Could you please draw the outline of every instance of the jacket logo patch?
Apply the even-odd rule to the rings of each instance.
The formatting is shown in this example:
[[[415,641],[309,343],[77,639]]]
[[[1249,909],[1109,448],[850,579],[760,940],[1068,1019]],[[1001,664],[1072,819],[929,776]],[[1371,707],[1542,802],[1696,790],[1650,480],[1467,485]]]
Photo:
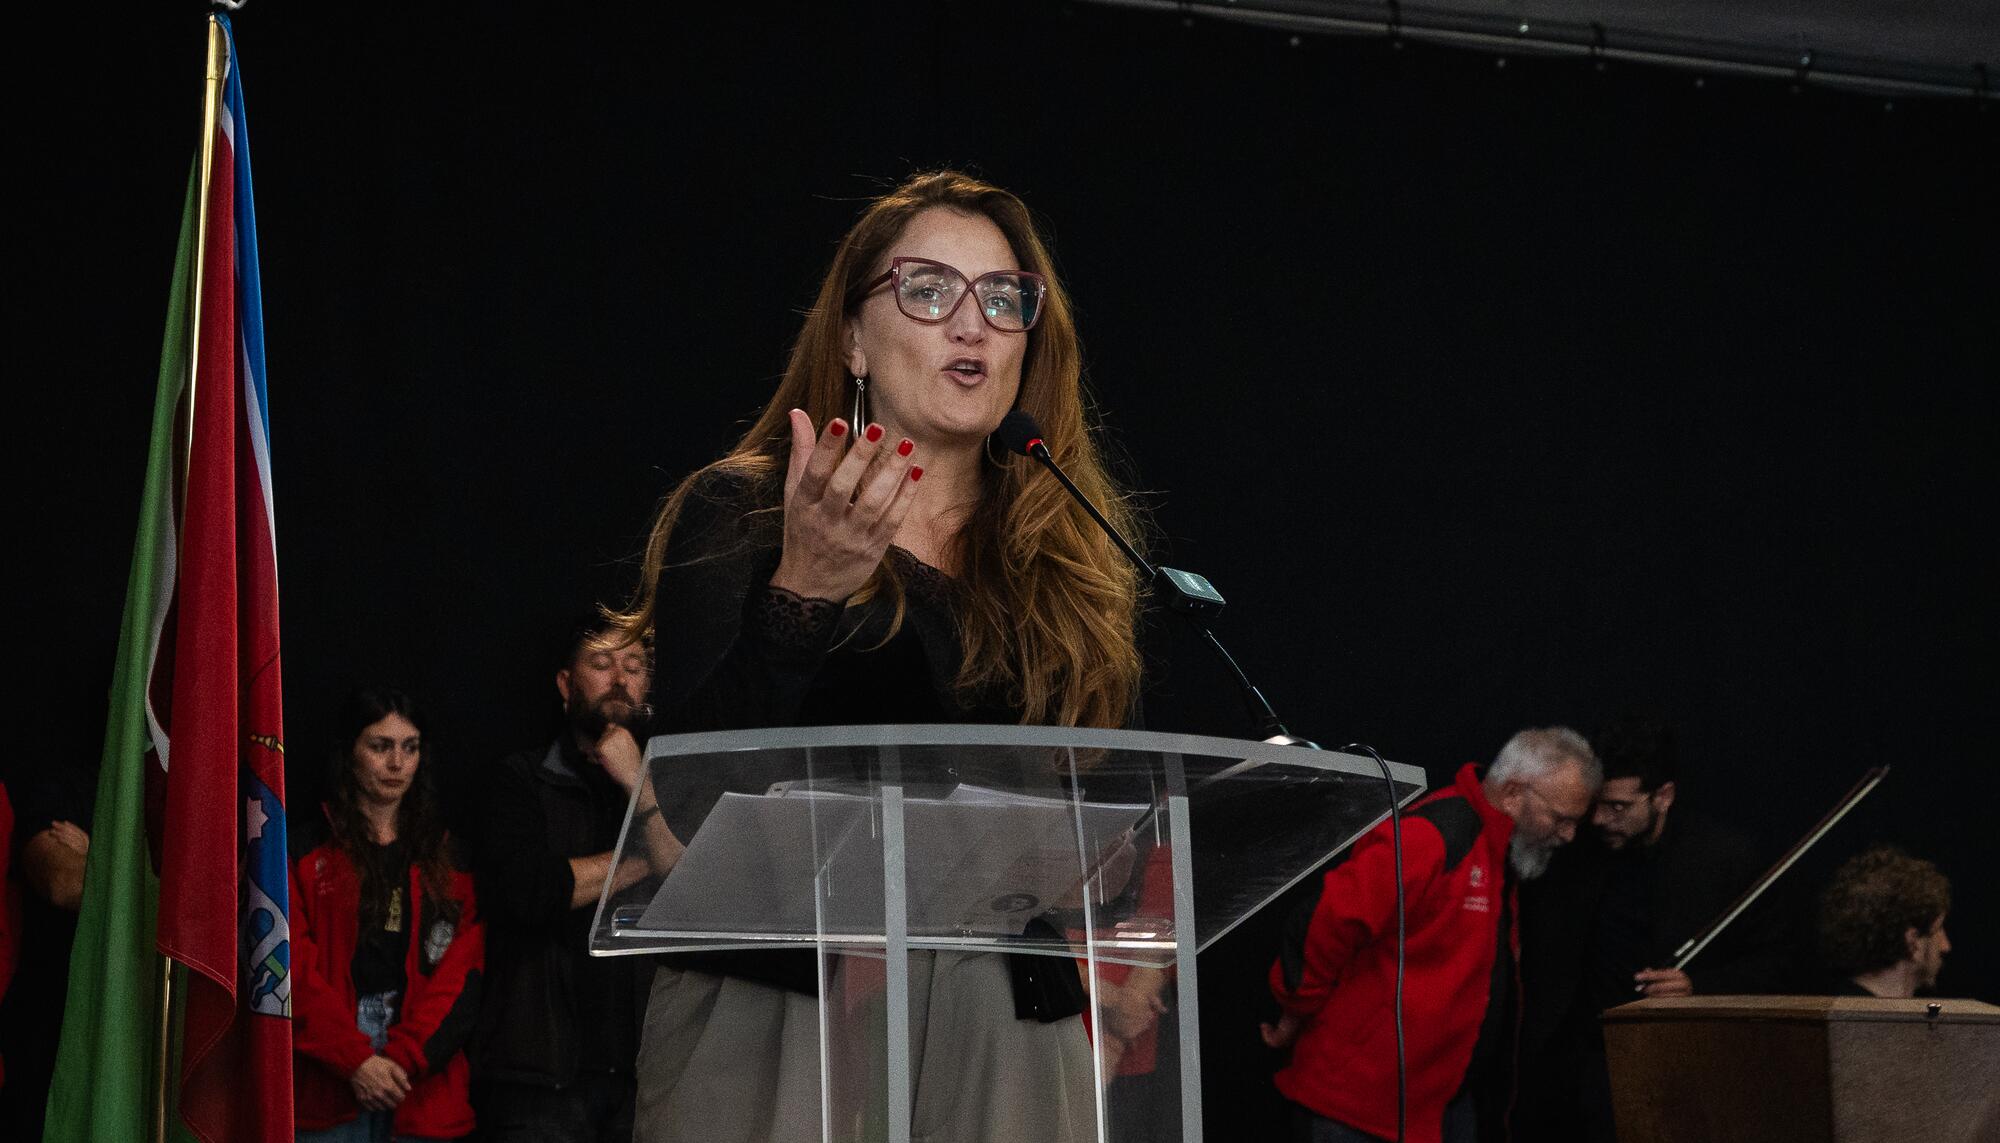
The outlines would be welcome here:
[[[1463,899],[1463,908],[1467,911],[1486,913],[1491,912],[1491,898],[1483,894],[1469,895]]]
[[[455,935],[455,926],[445,920],[438,920],[430,926],[424,942],[423,951],[426,962],[433,965],[441,961]]]
[[[1468,884],[1475,889],[1483,886],[1485,879],[1485,875],[1483,867],[1479,865],[1473,865],[1470,869],[1468,876]]]

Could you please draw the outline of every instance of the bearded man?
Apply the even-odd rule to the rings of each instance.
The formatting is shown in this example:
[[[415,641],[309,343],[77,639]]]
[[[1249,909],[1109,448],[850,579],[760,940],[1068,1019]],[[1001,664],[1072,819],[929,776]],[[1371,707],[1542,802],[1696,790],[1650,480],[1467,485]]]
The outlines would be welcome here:
[[[649,873],[645,860],[617,861],[613,850],[643,763],[634,727],[639,725],[652,678],[652,649],[644,644],[617,646],[598,615],[580,620],[569,632],[553,679],[564,710],[563,730],[546,747],[515,754],[488,772],[476,861],[478,902],[488,928],[486,989],[471,1050],[475,1107],[482,1139],[492,1143],[629,1141],[632,1134],[635,1062],[652,969],[637,958],[593,958],[587,953],[593,911],[607,882],[616,893]]]
[[[1402,816],[1402,885],[1405,901],[1403,1018],[1407,1034],[1407,1139],[1412,1143],[1475,1143],[1482,1119],[1502,1113],[1501,1101],[1481,1099],[1510,1070],[1517,1008],[1515,964],[1520,951],[1516,885],[1544,873],[1555,850],[1572,840],[1587,815],[1603,774],[1588,741],[1571,729],[1556,727],[1519,731],[1483,773],[1472,763],[1461,768],[1453,783],[1422,798]],[[1270,970],[1270,986],[1284,1014],[1263,1032],[1267,1045],[1292,1049],[1290,1062],[1275,1078],[1280,1092],[1297,1105],[1296,1138],[1314,1143],[1397,1139],[1399,1114],[1394,1006],[1398,961],[1396,864],[1389,821],[1360,838],[1347,859],[1332,869]]]
[[[1772,993],[1789,990],[1796,972],[1785,908],[1769,896],[1740,917],[1684,969],[1674,967],[1675,951],[1723,911],[1764,872],[1765,860],[1748,834],[1680,805],[1677,742],[1671,728],[1657,718],[1628,714],[1604,726],[1593,740],[1607,776],[1592,809],[1590,834],[1555,860],[1548,876],[1523,891],[1523,1064],[1513,1124],[1515,1138],[1613,1142],[1615,1129],[1599,1014],[1608,1008],[1645,998]]]

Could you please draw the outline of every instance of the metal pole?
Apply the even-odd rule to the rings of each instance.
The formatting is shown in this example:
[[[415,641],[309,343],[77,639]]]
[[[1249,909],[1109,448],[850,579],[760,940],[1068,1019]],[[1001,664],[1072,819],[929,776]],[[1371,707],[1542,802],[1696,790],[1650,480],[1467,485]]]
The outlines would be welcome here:
[[[1688,39],[1679,46],[1667,41],[1656,47],[1608,46],[1575,24],[1539,21],[1516,32],[1430,25],[1408,14],[1386,18],[1369,18],[1239,5],[1236,0],[1195,4],[1182,0],[1096,0],[1104,6],[1155,11],[1305,33],[1395,38],[1479,50],[1554,56],[1571,56],[1691,69],[1702,72],[1798,82],[1861,93],[1922,96],[1972,96],[1983,100],[1995,98],[1981,86],[1972,68],[1963,83],[1878,74],[1861,67],[1848,71],[1813,65],[1804,52],[1796,64],[1721,58],[1716,49]]]
[[[169,1105],[168,1086],[170,1082],[171,1012],[173,989],[173,961],[160,954],[157,999],[158,1020],[156,1032],[153,1078],[154,1083],[151,1134],[152,1143],[166,1143]]]
[[[186,483],[186,464],[191,463],[195,403],[199,361],[206,244],[209,220],[209,204],[214,161],[214,138],[217,127],[222,84],[228,56],[225,35],[220,20],[212,13],[208,19],[208,29],[202,134],[200,144],[200,173],[197,212],[197,239],[192,266],[190,346],[185,396],[186,415],[182,425],[183,463],[183,489]]]
[[[1888,766],[1871,768],[1831,811],[1769,870],[1703,931],[1685,942],[1676,950],[1673,968],[1681,970],[1715,939],[1723,929],[1750,907],[1755,901],[1886,777]]]

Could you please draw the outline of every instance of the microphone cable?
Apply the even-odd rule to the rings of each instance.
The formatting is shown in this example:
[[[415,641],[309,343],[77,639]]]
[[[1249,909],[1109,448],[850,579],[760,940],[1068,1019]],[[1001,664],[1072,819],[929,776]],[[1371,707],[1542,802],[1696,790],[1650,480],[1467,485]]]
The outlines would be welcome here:
[[[991,436],[1009,452],[1038,460],[1062,485],[1143,576],[1149,586],[1166,591],[1176,607],[1203,635],[1236,679],[1252,715],[1265,739],[1318,749],[1316,744],[1291,736],[1259,689],[1253,685],[1204,620],[1222,607],[1222,597],[1201,577],[1152,566],[1110,522],[1055,462],[1032,415],[1018,409],[1008,413]],[[1397,1058],[1397,1143],[1405,1143],[1407,1124],[1407,1053],[1404,1017],[1406,910],[1400,813],[1393,776],[1385,760],[1372,746],[1351,742],[1342,752],[1365,751],[1377,764],[1387,789],[1395,882],[1396,912],[1395,978],[1393,1012]]]
[[[1388,793],[1395,881],[1396,913],[1395,975],[1393,1011],[1397,1062],[1397,1124],[1396,1143],[1404,1143],[1407,1123],[1407,1068],[1404,1011],[1406,911],[1400,814],[1393,777],[1385,760],[1373,747],[1362,743],[1349,743],[1341,752],[1362,751],[1374,759],[1380,769]]]

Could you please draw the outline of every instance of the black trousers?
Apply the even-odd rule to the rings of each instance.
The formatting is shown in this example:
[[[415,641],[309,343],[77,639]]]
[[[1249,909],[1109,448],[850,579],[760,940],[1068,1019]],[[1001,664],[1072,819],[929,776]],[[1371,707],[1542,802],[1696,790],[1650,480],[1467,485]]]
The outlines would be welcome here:
[[[484,1083],[474,1090],[474,1104],[479,1126],[475,1137],[482,1143],[630,1143],[632,1138],[635,1083],[633,1076],[605,1074],[579,1077],[577,1081],[562,1088],[510,1083]]]

